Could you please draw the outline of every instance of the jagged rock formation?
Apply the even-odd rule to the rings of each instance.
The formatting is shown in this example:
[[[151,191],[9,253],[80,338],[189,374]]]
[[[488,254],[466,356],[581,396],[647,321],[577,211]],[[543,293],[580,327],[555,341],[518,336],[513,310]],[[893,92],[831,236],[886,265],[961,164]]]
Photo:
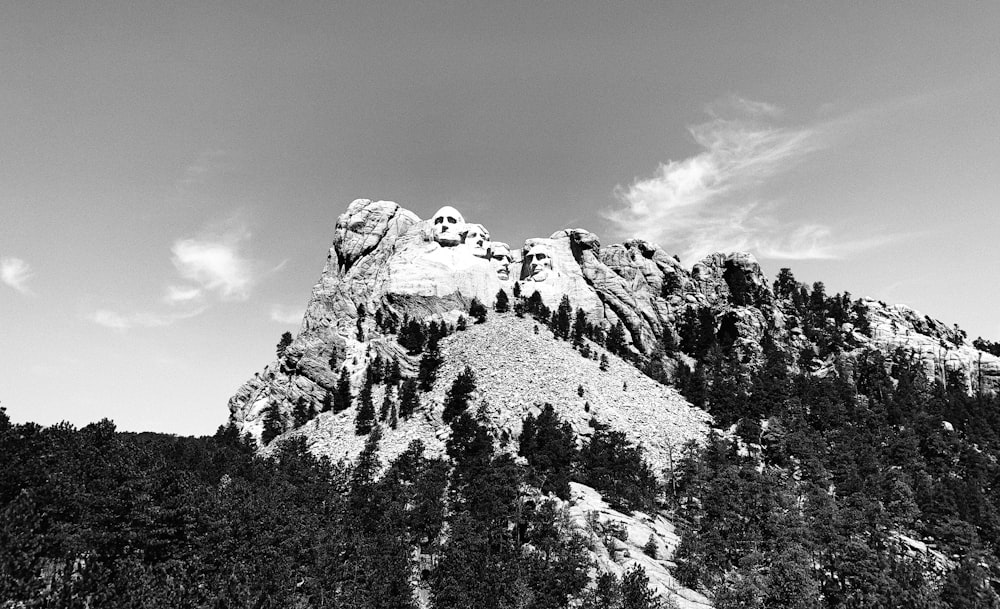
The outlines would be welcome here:
[[[547,306],[554,309],[564,295],[593,322],[609,328],[621,320],[630,348],[639,360],[655,351],[668,333],[676,334],[680,317],[689,309],[707,308],[749,361],[759,355],[765,332],[794,354],[812,346],[787,302],[775,297],[757,261],[748,253],[712,254],[688,270],[655,244],[635,239],[602,248],[597,235],[582,229],[559,230],[548,238],[528,239],[522,248],[520,269],[505,243],[488,241],[489,233],[482,225],[469,224],[457,210],[445,206],[426,222],[392,202],[358,199],[339,217],[326,265],[311,298],[299,333],[281,361],[274,361],[237,391],[230,401],[231,418],[247,430],[259,435],[263,408],[276,403],[286,410],[303,399],[317,406],[334,387],[339,370],[345,363],[356,377],[364,366],[368,346],[386,343],[373,322],[375,312],[398,319],[457,318],[475,298],[490,307],[501,288],[511,294],[516,280],[524,297],[537,290]],[[864,299],[859,307],[869,328],[865,333],[846,323],[843,329],[849,338],[846,355],[870,346],[888,353],[900,347],[920,359],[931,378],[947,379],[947,370],[960,372],[970,391],[1000,389],[1000,359],[974,348],[958,330],[909,309]],[[527,370],[538,364],[534,360],[519,363]],[[461,236],[472,234],[473,243],[464,244]]]

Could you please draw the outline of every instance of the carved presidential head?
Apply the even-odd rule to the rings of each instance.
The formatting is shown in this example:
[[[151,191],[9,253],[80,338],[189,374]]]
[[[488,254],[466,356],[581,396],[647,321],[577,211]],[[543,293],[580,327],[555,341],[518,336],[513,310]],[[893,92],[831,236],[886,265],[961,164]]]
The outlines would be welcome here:
[[[489,257],[490,261],[497,273],[498,278],[505,281],[509,279],[510,268],[513,258],[508,244],[501,242],[491,242],[489,248]]]
[[[437,211],[432,218],[432,228],[435,242],[436,241],[443,246],[453,246],[459,244],[462,238],[461,234],[465,229],[465,221],[463,216],[454,208],[450,206],[444,206]]]
[[[553,264],[550,250],[544,245],[539,244],[531,247],[525,256],[525,263],[528,269],[528,275],[527,279],[533,281],[544,281],[549,278],[553,271]]]
[[[463,243],[477,249],[483,249],[485,252],[486,244],[490,239],[490,234],[486,228],[480,224],[467,224],[466,229],[463,234]]]

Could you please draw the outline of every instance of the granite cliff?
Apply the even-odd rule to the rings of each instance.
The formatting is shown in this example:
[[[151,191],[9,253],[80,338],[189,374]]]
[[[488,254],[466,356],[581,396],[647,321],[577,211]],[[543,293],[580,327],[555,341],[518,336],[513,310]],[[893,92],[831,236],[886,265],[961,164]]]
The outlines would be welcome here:
[[[970,392],[1000,389],[1000,358],[977,350],[961,331],[901,305],[892,305],[861,298],[842,324],[830,319],[843,343],[836,355],[827,354],[803,331],[800,316],[788,298],[776,296],[755,258],[748,253],[712,254],[688,269],[658,246],[638,239],[603,247],[595,234],[579,228],[559,231],[546,238],[528,239],[518,251],[494,240],[482,225],[468,224],[459,212],[448,206],[426,221],[393,202],[358,199],[339,217],[325,267],[314,289],[297,336],[282,358],[271,362],[238,390],[229,403],[230,419],[259,438],[264,408],[274,403],[286,412],[303,399],[319,409],[327,393],[334,390],[341,368],[346,365],[356,380],[376,353],[407,362],[394,340],[379,328],[376,319],[442,319],[454,324],[476,299],[491,308],[499,291],[527,296],[537,291],[546,305],[554,310],[566,294],[574,309],[583,309],[589,323],[608,329],[622,322],[629,358],[635,364],[655,357],[665,340],[678,338],[685,314],[705,309],[746,360],[758,358],[765,333],[792,354],[811,349],[821,356],[810,364],[819,375],[868,347],[890,354],[900,348],[920,361],[930,378],[960,378]],[[559,377],[544,372],[548,363],[559,360],[559,343],[550,348],[508,355],[492,353],[487,367],[501,377],[507,368],[520,372],[484,392],[504,391],[510,383],[545,387]],[[693,413],[683,420],[690,422],[690,438],[699,434],[705,417]],[[632,430],[636,442],[655,444],[655,430]],[[506,335],[530,339],[512,322]],[[664,376],[669,379],[676,361],[664,358]],[[626,365],[617,376],[637,373]],[[666,401],[684,400],[673,392]]]

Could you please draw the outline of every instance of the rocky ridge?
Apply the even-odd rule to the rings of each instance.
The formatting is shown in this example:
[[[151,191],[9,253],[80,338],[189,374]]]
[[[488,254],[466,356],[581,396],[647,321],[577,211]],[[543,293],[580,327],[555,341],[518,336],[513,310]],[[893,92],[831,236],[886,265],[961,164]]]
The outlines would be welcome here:
[[[525,297],[536,290],[552,310],[564,295],[594,323],[609,328],[621,320],[626,332],[627,347],[639,361],[657,351],[668,332],[676,336],[681,318],[687,310],[708,308],[716,319],[726,321],[745,360],[758,357],[765,333],[794,354],[813,347],[788,303],[776,298],[757,261],[748,253],[711,254],[688,270],[658,246],[638,239],[603,247],[595,234],[582,229],[561,230],[546,238],[527,239],[518,256],[511,256],[506,244],[487,242],[480,247],[462,243],[459,236],[466,220],[453,208],[443,208],[433,219],[423,220],[393,202],[358,199],[339,217],[325,267],[314,289],[299,332],[283,358],[272,362],[240,388],[229,402],[230,419],[259,438],[263,410],[272,403],[288,413],[296,402],[305,400],[318,408],[329,391],[333,391],[340,368],[346,365],[359,382],[370,346],[379,347],[393,340],[377,329],[372,317],[377,312],[392,318],[447,319],[453,323],[475,298],[490,307],[500,289],[512,294],[516,282]],[[888,354],[901,347],[922,362],[929,377],[945,380],[949,371],[961,373],[969,391],[1000,389],[1000,358],[975,349],[962,332],[905,307],[862,298],[860,309],[870,329],[864,333],[848,322],[841,329],[849,339],[847,354],[874,347]],[[528,353],[518,365],[528,371],[539,364]],[[454,219],[448,238],[440,240],[440,227],[449,225],[445,218]],[[832,369],[833,359],[829,359],[816,370]],[[534,250],[545,254],[540,262],[529,255]],[[651,436],[639,440],[651,445]]]

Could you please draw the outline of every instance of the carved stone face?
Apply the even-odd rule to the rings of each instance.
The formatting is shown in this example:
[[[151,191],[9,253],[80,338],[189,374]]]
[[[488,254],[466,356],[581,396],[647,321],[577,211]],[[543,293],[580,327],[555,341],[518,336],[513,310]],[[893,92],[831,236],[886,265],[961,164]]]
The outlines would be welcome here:
[[[465,232],[463,235],[463,243],[470,246],[475,249],[479,250],[483,250],[484,257],[486,244],[490,239],[490,233],[480,224],[468,224]]]
[[[454,208],[450,206],[444,206],[435,213],[432,219],[432,223],[434,238],[437,242],[443,246],[453,246],[461,243],[461,233],[465,228],[465,221],[463,216]]]
[[[510,271],[509,267],[513,259],[508,244],[501,242],[492,242],[490,245],[490,259],[491,263],[496,270],[498,278],[505,281],[510,279]]]
[[[529,279],[533,281],[545,281],[553,271],[551,254],[547,248],[541,245],[534,245],[528,252],[525,257],[529,271]]]

